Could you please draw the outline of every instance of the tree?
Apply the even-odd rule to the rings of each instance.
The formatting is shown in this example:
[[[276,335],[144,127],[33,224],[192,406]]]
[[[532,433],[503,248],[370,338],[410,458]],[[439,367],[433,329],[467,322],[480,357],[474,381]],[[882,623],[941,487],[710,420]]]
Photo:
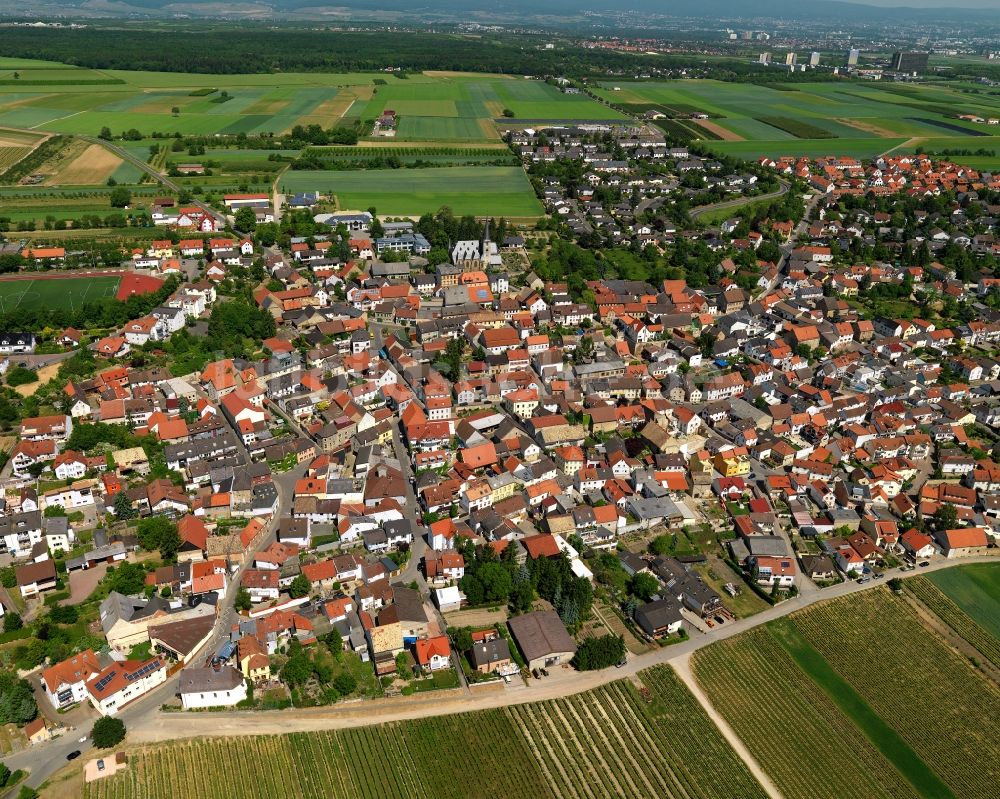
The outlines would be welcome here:
[[[31,369],[19,366],[16,366],[8,371],[7,376],[7,384],[13,387],[34,383],[38,381],[38,376],[37,372]]]
[[[578,644],[577,651],[572,661],[572,665],[580,671],[603,669],[620,662],[625,656],[625,645],[623,636],[609,635],[585,639]]]
[[[110,203],[112,207],[119,208],[125,208],[131,203],[131,193],[127,188],[120,186],[113,188],[110,194]]]
[[[135,595],[141,593],[145,585],[145,571],[141,565],[136,563],[123,562],[115,567],[109,567],[104,580],[110,591],[114,591],[126,595]]]
[[[252,606],[252,600],[250,594],[245,588],[241,587],[237,593],[234,604],[236,609],[244,612],[249,611]]]
[[[123,520],[128,520],[134,518],[137,514],[132,505],[132,501],[125,491],[119,491],[115,496],[113,504],[113,508],[116,518]]]
[[[463,653],[471,649],[473,645],[473,641],[470,628],[466,627],[455,629],[451,629],[450,634],[458,651]]]
[[[478,569],[475,576],[482,583],[484,591],[484,602],[506,602],[513,588],[513,578],[508,568],[499,563],[486,563]]]
[[[175,106],[171,108],[171,112],[173,116],[178,116],[180,112],[180,108],[176,106]]]
[[[12,632],[23,628],[23,619],[19,614],[13,611],[8,611],[4,617],[3,628],[5,633]]]
[[[91,734],[91,738],[94,745],[99,748],[109,748],[115,746],[125,738],[126,732],[126,728],[124,724],[120,719],[110,716],[106,716],[99,719],[94,723]]]
[[[936,531],[942,531],[955,528],[958,519],[956,507],[948,502],[940,506],[934,513],[932,517],[932,525]]]
[[[0,585],[6,588],[13,588],[16,584],[16,573],[13,566],[6,567],[0,568]]]
[[[102,127],[98,137],[99,138],[106,141],[110,141],[112,138],[112,133],[109,127],[106,126]]]
[[[632,578],[630,587],[631,593],[645,602],[649,601],[653,595],[659,591],[659,582],[654,576],[648,573],[643,572],[637,574]]]
[[[150,516],[139,521],[137,528],[137,537],[142,547],[147,550],[158,550],[163,559],[170,560],[175,556],[182,542],[177,525],[164,516]]]
[[[345,672],[335,676],[332,684],[339,694],[343,696],[347,696],[353,693],[357,687],[357,680],[352,674]]]
[[[664,534],[656,537],[650,544],[649,547],[652,553],[660,556],[664,556],[670,553],[674,547],[674,540],[672,534]]]
[[[338,630],[334,628],[326,636],[325,641],[331,653],[335,659],[340,660],[344,649],[343,638]]]
[[[412,671],[409,665],[409,656],[405,651],[397,654],[395,659],[397,675],[404,680],[409,680],[412,676]]]
[[[20,725],[31,721],[36,717],[38,712],[31,686],[27,680],[20,679],[12,672],[3,670],[0,674],[0,724],[14,723]]]
[[[55,624],[67,624],[65,625],[75,624],[79,618],[79,611],[77,607],[72,605],[55,605],[50,609],[47,619]]]
[[[293,688],[304,683],[311,677],[314,665],[296,641],[292,646],[292,653],[281,671],[281,679]]]
[[[311,584],[308,578],[303,574],[298,574],[289,586],[289,595],[293,598],[299,598],[307,596],[310,592],[311,588]]]
[[[253,232],[257,225],[257,220],[255,210],[249,207],[243,207],[238,210],[234,217],[234,225],[237,230],[245,232]]]

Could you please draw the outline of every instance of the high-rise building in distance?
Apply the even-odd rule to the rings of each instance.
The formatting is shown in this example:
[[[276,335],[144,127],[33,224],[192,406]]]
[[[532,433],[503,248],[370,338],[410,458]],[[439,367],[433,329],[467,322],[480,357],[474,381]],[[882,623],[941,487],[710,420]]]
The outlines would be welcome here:
[[[847,65],[850,66],[856,66],[858,63],[860,52],[858,49],[851,49],[848,54]]]
[[[810,56],[809,64],[812,68],[820,65],[821,53],[813,51]]]
[[[795,66],[797,63],[797,58],[796,53],[790,52],[786,55],[785,64],[788,66]]]

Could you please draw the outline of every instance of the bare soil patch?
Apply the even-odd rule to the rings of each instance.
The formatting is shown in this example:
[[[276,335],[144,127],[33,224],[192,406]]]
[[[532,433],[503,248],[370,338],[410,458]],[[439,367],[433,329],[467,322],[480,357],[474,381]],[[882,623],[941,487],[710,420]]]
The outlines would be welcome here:
[[[90,144],[71,161],[53,174],[45,183],[50,184],[56,183],[68,185],[102,185],[106,183],[107,179],[122,163],[122,159],[99,144]]]
[[[692,121],[707,130],[718,136],[724,141],[745,141],[744,137],[710,120],[698,119]]]
[[[884,138],[897,138],[899,134],[867,121],[856,119],[835,119],[836,122],[868,132]]]
[[[61,365],[61,362],[55,362],[42,367],[37,370],[38,380],[34,383],[16,386],[15,391],[23,397],[27,397],[31,396],[43,385],[53,378]]]

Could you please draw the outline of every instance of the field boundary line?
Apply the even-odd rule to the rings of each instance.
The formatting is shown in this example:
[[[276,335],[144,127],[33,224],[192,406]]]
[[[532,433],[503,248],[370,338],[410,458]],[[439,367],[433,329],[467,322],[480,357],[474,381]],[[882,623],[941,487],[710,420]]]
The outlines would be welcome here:
[[[692,653],[686,654],[669,662],[675,672],[695,698],[730,746],[760,784],[771,799],[785,799],[778,788],[744,744],[742,740],[712,704],[693,674],[690,664]]]
[[[58,122],[71,118],[80,114],[84,113],[86,109],[71,114],[43,122],[28,129],[35,130],[43,125]]]
[[[32,279],[19,295],[17,302],[12,310],[12,311],[16,310],[19,306],[21,302],[27,295],[36,280]]]

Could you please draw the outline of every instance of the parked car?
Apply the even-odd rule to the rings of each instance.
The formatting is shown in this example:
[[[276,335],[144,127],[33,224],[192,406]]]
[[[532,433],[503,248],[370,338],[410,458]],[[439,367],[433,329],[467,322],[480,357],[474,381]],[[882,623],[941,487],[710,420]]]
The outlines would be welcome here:
[[[66,759],[70,761],[74,760],[80,756],[81,754],[80,750],[74,750],[67,754]]]

